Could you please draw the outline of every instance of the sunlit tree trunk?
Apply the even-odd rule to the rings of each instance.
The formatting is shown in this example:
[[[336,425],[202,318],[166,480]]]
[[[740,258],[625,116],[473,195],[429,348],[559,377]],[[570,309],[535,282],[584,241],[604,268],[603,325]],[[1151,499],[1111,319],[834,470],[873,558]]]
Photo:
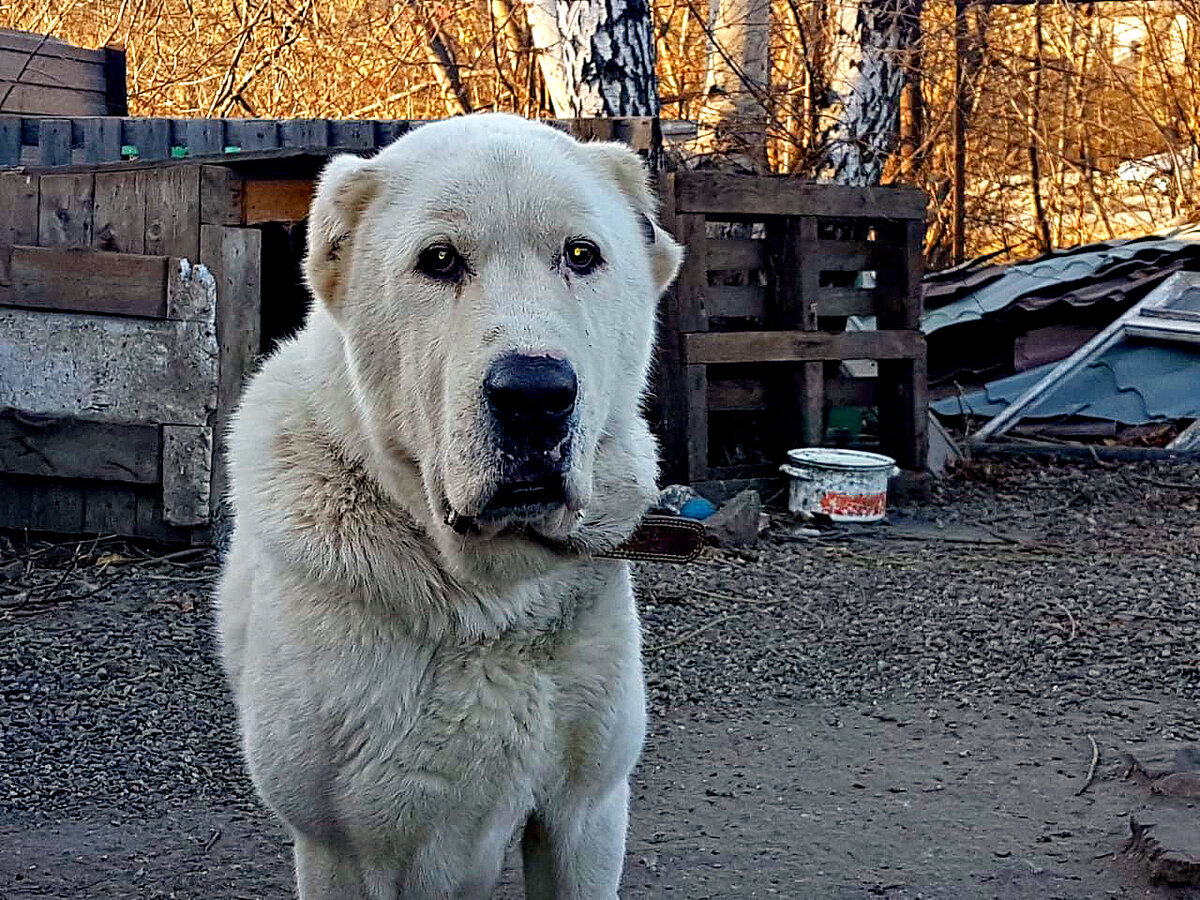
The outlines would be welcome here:
[[[531,0],[527,8],[530,32],[555,114],[560,117],[649,116],[658,115],[659,105],[655,72],[655,49],[650,9],[646,0]]]
[[[879,184],[886,161],[896,147],[901,93],[905,83],[905,63],[918,41],[923,0],[839,0],[831,5],[832,44],[829,67],[830,107],[825,134],[826,162],[823,174],[835,182],[857,185]]]
[[[753,170],[765,171],[767,164],[766,144],[768,113],[765,103],[769,84],[769,50],[770,0],[709,0],[709,35],[706,56],[705,102],[700,114],[701,134],[696,146],[700,152],[715,155]]]

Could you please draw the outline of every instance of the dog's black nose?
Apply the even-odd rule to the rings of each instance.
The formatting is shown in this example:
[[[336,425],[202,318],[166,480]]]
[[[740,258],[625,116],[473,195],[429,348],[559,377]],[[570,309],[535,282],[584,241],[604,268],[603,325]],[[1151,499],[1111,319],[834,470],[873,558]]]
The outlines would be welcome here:
[[[501,358],[492,365],[484,384],[486,399],[497,418],[506,424],[555,425],[563,423],[574,409],[577,391],[577,379],[570,362],[545,356],[510,355]]]

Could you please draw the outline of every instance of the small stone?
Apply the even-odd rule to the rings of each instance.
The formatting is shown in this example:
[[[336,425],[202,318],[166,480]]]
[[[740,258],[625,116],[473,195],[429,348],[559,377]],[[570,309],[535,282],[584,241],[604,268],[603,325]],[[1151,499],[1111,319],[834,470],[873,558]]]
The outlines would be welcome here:
[[[703,522],[709,539],[719,546],[730,547],[751,545],[756,542],[759,532],[759,518],[761,511],[761,499],[757,491],[745,489]]]

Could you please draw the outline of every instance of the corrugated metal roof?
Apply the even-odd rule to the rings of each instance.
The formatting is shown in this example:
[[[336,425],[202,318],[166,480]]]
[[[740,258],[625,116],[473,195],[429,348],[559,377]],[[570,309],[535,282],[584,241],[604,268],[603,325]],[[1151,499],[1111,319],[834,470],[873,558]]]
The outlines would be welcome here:
[[[1175,271],[1200,269],[1200,225],[1191,225],[1157,235],[1098,243],[1049,254],[1030,261],[1005,267],[989,266],[982,268],[961,267],[953,273],[932,273],[925,281],[926,312],[922,318],[921,328],[927,335],[950,326],[975,321],[1010,308],[1038,309],[1058,303],[1084,306],[1107,300],[1120,301],[1133,294],[1143,294]]]
[[[1110,348],[1029,409],[1022,418],[1042,420],[1081,417],[1107,420],[1132,425],[1200,418],[1200,348],[1127,339]],[[964,408],[969,414],[985,418],[996,417],[1058,364],[1052,363],[989,383],[983,390],[957,397],[949,397],[931,404],[936,413],[946,416],[959,416]]]

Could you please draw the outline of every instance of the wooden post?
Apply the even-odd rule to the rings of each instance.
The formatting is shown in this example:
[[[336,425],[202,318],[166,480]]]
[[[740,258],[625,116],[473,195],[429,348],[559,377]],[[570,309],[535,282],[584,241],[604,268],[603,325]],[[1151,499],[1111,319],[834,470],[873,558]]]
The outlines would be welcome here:
[[[788,216],[772,221],[768,257],[773,290],[768,302],[766,327],[770,329],[814,332],[818,330],[817,304],[819,289],[820,261],[818,250],[818,219],[812,216],[796,217]],[[772,380],[773,405],[782,418],[779,431],[780,443],[774,449],[779,458],[789,449],[799,446],[820,446],[824,437],[824,363],[816,361],[786,365],[783,376]]]
[[[251,372],[257,359],[260,341],[261,275],[261,232],[253,229],[204,224],[200,229],[200,261],[210,270],[216,281],[217,301],[216,324],[220,358],[219,367],[218,407],[213,424],[213,451],[211,509],[215,517],[228,488],[228,476],[226,464],[227,429],[245,380]]]
[[[923,351],[914,358],[879,361],[878,394],[879,426],[885,449],[892,453],[902,468],[924,470],[928,451],[928,396],[926,356]],[[918,219],[879,223],[876,227],[878,243],[881,249],[876,269],[877,327],[881,330],[907,331],[916,336],[921,312],[921,281],[923,274],[923,255],[924,223]]]
[[[672,402],[667,418],[668,430],[677,440],[671,451],[673,458],[683,460],[683,480],[689,483],[706,480],[708,465],[708,434],[707,371],[704,365],[688,364],[679,347],[678,381],[683,393]],[[707,259],[705,218],[703,214],[676,214],[673,231],[676,239],[687,248],[687,254],[672,292],[677,340],[682,340],[684,334],[708,331],[708,317],[705,302],[707,290]]]
[[[21,173],[0,173],[0,300],[11,285],[11,266],[12,248],[16,245],[36,245],[38,241],[38,226],[39,178]]]
[[[40,121],[38,135],[38,166],[54,166],[71,165],[72,123],[70,118],[47,118]]]
[[[20,164],[22,148],[22,125],[20,117],[14,116],[0,116],[0,167],[14,167]]]
[[[103,48],[104,60],[103,66],[104,74],[106,115],[111,116],[128,116],[127,71],[126,52],[123,48],[110,46]]]

